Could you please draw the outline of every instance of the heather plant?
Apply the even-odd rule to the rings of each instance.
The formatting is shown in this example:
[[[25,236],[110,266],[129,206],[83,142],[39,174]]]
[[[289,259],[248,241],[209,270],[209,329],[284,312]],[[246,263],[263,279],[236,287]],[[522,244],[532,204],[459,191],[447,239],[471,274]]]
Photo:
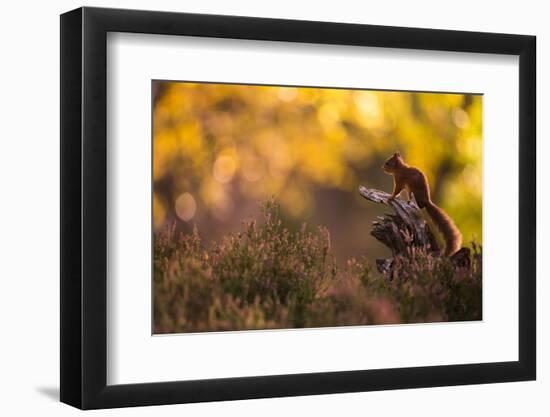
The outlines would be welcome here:
[[[482,261],[481,248],[472,241],[471,248],[470,265],[462,267],[457,266],[451,258],[438,256],[424,248],[413,247],[409,248],[406,255],[396,255],[390,276],[383,276],[369,275],[363,281],[366,287],[378,294],[384,295],[397,304],[401,321],[405,323],[441,321],[457,321],[482,320]]]
[[[245,221],[241,232],[229,235],[207,246],[201,240],[199,231],[195,228],[192,233],[176,235],[173,228],[154,235],[154,319],[155,333],[190,332],[253,329],[288,328],[467,320],[481,320],[481,249],[473,244],[470,268],[456,268],[450,259],[438,257],[417,248],[394,261],[391,277],[373,272],[367,259],[349,259],[344,268],[338,268],[331,250],[329,231],[325,228],[310,229],[305,224],[299,231],[289,231],[280,220],[278,206],[273,200],[264,205],[262,221]]]
[[[292,233],[283,227],[278,215],[278,208],[274,202],[267,202],[264,208],[264,223],[260,226],[254,221],[247,223],[243,233],[227,237],[218,245],[214,245],[212,252],[212,264],[213,272],[223,292],[232,296],[248,306],[256,301],[268,307],[266,313],[268,318],[275,316],[279,305],[288,307],[288,319],[293,327],[302,327],[306,321],[304,315],[308,305],[313,303],[322,290],[336,275],[336,266],[334,258],[330,252],[330,237],[327,229],[321,228],[315,233],[308,231],[305,225],[298,232]]]

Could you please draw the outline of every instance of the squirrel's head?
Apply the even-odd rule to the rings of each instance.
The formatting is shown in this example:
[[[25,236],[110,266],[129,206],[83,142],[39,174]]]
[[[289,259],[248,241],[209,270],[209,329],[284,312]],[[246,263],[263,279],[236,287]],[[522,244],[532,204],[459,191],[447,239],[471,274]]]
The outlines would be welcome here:
[[[395,172],[397,168],[404,165],[404,162],[399,152],[395,152],[391,157],[386,160],[382,168],[386,173],[390,173],[391,174]]]

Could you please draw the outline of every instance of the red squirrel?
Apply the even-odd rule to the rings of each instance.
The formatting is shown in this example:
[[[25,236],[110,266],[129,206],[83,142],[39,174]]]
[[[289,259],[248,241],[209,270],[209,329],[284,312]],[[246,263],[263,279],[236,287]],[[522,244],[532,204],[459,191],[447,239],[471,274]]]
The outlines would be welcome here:
[[[460,248],[462,241],[462,235],[450,217],[439,207],[431,201],[429,185],[426,176],[418,169],[406,164],[398,152],[387,159],[382,167],[385,172],[393,176],[394,182],[394,187],[393,192],[390,198],[393,199],[405,188],[408,192],[410,198],[413,193],[419,208],[425,208],[432,219],[439,229],[445,240],[445,255],[450,256],[457,252]]]

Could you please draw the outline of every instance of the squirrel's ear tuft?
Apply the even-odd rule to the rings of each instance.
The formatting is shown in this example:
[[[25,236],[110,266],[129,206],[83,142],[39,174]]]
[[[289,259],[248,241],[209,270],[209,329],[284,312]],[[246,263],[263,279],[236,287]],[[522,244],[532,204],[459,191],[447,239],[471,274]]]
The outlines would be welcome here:
[[[396,152],[394,155],[394,156],[399,157],[401,156],[399,152]]]

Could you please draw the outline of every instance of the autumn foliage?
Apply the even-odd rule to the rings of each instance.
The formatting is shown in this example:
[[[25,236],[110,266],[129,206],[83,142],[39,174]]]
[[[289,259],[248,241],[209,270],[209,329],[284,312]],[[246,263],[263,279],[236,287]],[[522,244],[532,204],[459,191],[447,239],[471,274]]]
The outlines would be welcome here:
[[[153,216],[155,230],[160,231],[174,224],[178,232],[190,233],[198,225],[203,241],[219,240],[227,233],[239,230],[242,220],[259,216],[258,203],[274,196],[280,205],[282,221],[293,231],[298,230],[302,222],[329,228],[334,252],[340,265],[350,256],[384,257],[383,249],[367,233],[372,220],[382,213],[379,208],[362,200],[356,192],[359,185],[390,191],[393,179],[381,171],[382,162],[395,151],[400,151],[408,163],[421,169],[428,177],[434,202],[443,208],[455,221],[466,241],[482,239],[481,215],[482,163],[482,96],[476,95],[243,85],[154,81],[153,146]]]

